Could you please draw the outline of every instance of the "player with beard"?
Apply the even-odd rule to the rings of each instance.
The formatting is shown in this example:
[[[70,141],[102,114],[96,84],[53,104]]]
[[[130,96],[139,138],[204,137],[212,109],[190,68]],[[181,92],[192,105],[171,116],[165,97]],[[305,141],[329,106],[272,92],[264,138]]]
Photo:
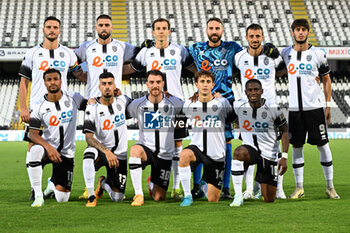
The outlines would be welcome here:
[[[233,105],[234,95],[232,89],[232,76],[234,72],[234,58],[235,54],[242,50],[241,46],[235,42],[229,41],[223,41],[221,40],[224,30],[222,21],[218,18],[214,17],[209,19],[207,22],[206,32],[209,40],[206,42],[198,42],[189,47],[189,51],[194,60],[198,70],[204,70],[212,72],[215,76],[215,85],[212,91],[220,93],[224,97]],[[227,143],[226,146],[225,172],[223,181],[222,198],[225,199],[232,199],[229,191],[232,154],[231,140],[233,136],[232,128],[231,124],[227,124],[225,128],[225,135]],[[199,193],[199,184],[202,168],[202,164],[197,166],[194,172],[194,188],[192,192],[194,198],[198,197],[195,193]],[[264,47],[264,53],[270,57],[275,58],[278,51],[276,47],[271,44],[266,44]]]
[[[290,142],[293,146],[292,154],[293,158],[293,171],[296,184],[296,188],[289,198],[295,199],[304,197],[303,178],[304,159],[303,148],[307,134],[307,142],[312,145],[316,145],[320,153],[320,159],[326,181],[326,195],[332,199],[340,199],[339,195],[335,191],[333,183],[333,171],[332,154],[329,147],[328,138],[327,127],[331,119],[331,114],[330,110],[331,104],[331,82],[329,73],[330,71],[325,52],[315,47],[308,43],[308,38],[310,31],[310,25],[306,19],[296,19],[291,26],[292,31],[291,33],[294,40],[294,45],[284,49],[281,54],[285,62],[288,69],[289,87],[289,130],[291,135]],[[322,79],[323,87],[323,94],[316,78],[318,76]]]
[[[127,112],[130,117],[137,118],[139,126],[139,139],[137,143],[130,148],[129,166],[130,170],[130,174],[135,193],[131,206],[142,206],[144,203],[144,197],[142,189],[142,171],[146,166],[151,165],[151,175],[148,181],[149,195],[156,201],[160,201],[165,199],[169,183],[171,172],[171,167],[173,155],[175,150],[174,135],[175,128],[174,124],[176,116],[181,112],[183,104],[182,100],[173,96],[168,97],[162,93],[164,84],[165,74],[158,70],[149,70],[146,75],[147,80],[146,84],[149,90],[149,94],[130,103],[127,108]]]
[[[43,73],[44,84],[48,92],[44,96],[42,101],[38,102],[33,106],[33,110],[30,116],[29,135],[31,141],[35,144],[31,147],[28,159],[28,172],[31,184],[35,192],[35,200],[31,206],[34,207],[41,207],[44,203],[42,188],[42,182],[43,166],[48,163],[53,163],[52,179],[49,183],[50,188],[55,195],[57,202],[66,202],[69,200],[70,192],[72,186],[75,150],[75,137],[77,117],[77,110],[85,110],[87,101],[79,93],[68,92],[61,90],[62,81],[60,72],[55,69],[49,69]],[[43,135],[38,134],[42,126]]]
[[[61,30],[61,24],[60,20],[53,16],[50,16],[45,19],[43,29],[44,39],[43,43],[32,48],[27,51],[24,58],[19,71],[19,75],[21,78],[19,95],[21,120],[28,124],[30,118],[30,114],[33,109],[32,107],[35,103],[40,102],[47,91],[44,84],[43,73],[50,68],[55,68],[61,72],[62,86],[62,90],[67,91],[67,76],[68,72],[72,72],[74,76],[84,81],[85,74],[77,63],[77,57],[71,49],[60,44],[58,40]],[[29,107],[27,107],[27,100],[28,86],[30,81],[32,82],[30,90]],[[29,128],[26,124],[24,139],[26,141],[30,141],[28,137]],[[30,149],[33,144],[29,143],[28,147],[27,158],[28,159]],[[34,194],[32,191],[31,200],[34,200]]]
[[[236,53],[242,50],[241,46],[235,42],[223,41],[221,39],[224,32],[223,24],[220,18],[209,18],[207,25],[206,31],[208,38],[208,42],[198,42],[189,47],[189,52],[192,56],[198,70],[203,70],[212,72],[215,76],[215,85],[212,91],[214,92],[218,92],[232,104],[234,100],[234,95],[232,89],[232,78],[234,57]],[[225,172],[223,182],[222,197],[225,198],[232,199],[232,198],[229,192],[230,178],[230,174],[232,155],[231,139],[233,138],[232,125],[228,123],[225,128],[226,146]],[[193,177],[194,186],[192,193],[193,198],[197,198],[200,192],[199,187],[199,183],[201,176],[203,163],[194,168]]]
[[[245,85],[248,80],[257,79],[262,83],[263,92],[262,96],[268,103],[275,104],[276,102],[275,76],[279,76],[285,73],[285,65],[281,56],[277,53],[278,57],[274,59],[265,55],[263,49],[262,43],[264,39],[263,28],[257,24],[252,24],[246,28],[246,40],[248,41],[249,47],[241,51],[235,55],[235,65],[240,74],[240,77],[242,85],[242,99],[247,100],[247,96],[245,94]],[[245,177],[247,189],[243,194],[244,199],[258,198],[261,196],[259,183],[255,181],[254,192],[253,191],[253,182],[255,165],[252,165],[246,168]],[[279,176],[276,197],[285,199],[286,197],[284,193],[282,184],[283,176]]]
[[[121,89],[122,81],[122,73],[123,63],[133,58],[137,53],[139,49],[128,43],[114,39],[111,36],[113,28],[111,17],[103,14],[97,17],[96,24],[96,31],[98,35],[98,38],[83,43],[75,51],[79,61],[79,63],[86,62],[87,68],[87,98],[99,97],[101,94],[98,87],[99,85],[99,75],[104,72],[110,72],[114,75],[116,87]]]

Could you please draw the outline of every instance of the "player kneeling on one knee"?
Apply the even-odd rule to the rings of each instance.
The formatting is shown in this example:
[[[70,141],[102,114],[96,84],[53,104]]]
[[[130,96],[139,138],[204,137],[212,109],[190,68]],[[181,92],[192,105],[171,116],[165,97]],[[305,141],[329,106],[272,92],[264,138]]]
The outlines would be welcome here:
[[[242,180],[244,172],[244,165],[250,165],[257,164],[257,171],[255,180],[261,184],[261,191],[265,202],[274,202],[276,194],[278,173],[281,175],[285,173],[287,169],[287,161],[289,142],[288,128],[286,120],[278,105],[267,103],[261,96],[263,92],[262,86],[260,81],[256,79],[251,79],[246,84],[246,88],[245,92],[249,101],[243,100],[234,102],[234,110],[238,117],[241,134],[243,141],[242,145],[235,149],[232,164],[232,177],[235,193],[234,201],[230,205],[230,207],[243,205],[242,188]],[[280,145],[277,134],[278,130],[282,131],[282,158],[278,162],[279,149]]]

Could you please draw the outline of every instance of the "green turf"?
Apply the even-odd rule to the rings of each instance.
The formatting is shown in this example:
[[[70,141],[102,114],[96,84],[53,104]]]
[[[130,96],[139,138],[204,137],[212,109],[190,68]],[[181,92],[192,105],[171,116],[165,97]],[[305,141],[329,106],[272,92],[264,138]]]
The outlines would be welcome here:
[[[336,190],[341,197],[341,200],[330,200],[325,197],[325,183],[319,160],[319,154],[316,147],[305,146],[305,176],[304,185],[306,197],[301,200],[279,200],[271,204],[265,204],[262,200],[246,201],[242,208],[229,208],[230,201],[221,201],[217,203],[209,203],[204,200],[195,201],[194,205],[188,208],[179,208],[180,202],[170,199],[170,190],[165,201],[157,203],[151,200],[147,195],[146,179],[149,174],[148,168],[143,174],[143,188],[146,196],[144,207],[131,207],[130,203],[133,196],[133,190],[130,177],[128,177],[125,202],[119,203],[112,203],[106,192],[96,208],[85,208],[86,200],[77,200],[84,188],[84,183],[82,171],[82,153],[86,145],[86,142],[77,142],[77,149],[73,185],[69,203],[57,203],[54,199],[46,200],[43,208],[31,208],[28,200],[30,188],[25,165],[26,142],[0,142],[0,232],[144,232],[285,232],[350,232],[350,181],[349,176],[350,158],[349,154],[350,148],[349,140],[332,140],[330,144],[333,155],[335,183]],[[289,168],[284,179],[284,189],[287,195],[293,191],[294,183],[290,151]],[[44,169],[43,190],[46,186],[47,178],[51,172],[51,164]],[[241,142],[233,141],[233,149]],[[97,175],[103,174],[105,172],[102,168]]]

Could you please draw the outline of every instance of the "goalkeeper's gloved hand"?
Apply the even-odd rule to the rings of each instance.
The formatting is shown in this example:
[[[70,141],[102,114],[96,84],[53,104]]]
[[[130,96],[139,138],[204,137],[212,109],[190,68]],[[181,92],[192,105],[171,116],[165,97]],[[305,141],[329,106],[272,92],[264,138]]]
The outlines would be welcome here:
[[[263,53],[267,56],[273,59],[276,59],[280,54],[278,48],[276,47],[271,43],[267,43],[263,45]]]
[[[150,48],[154,46],[154,41],[150,39],[146,39],[146,40],[142,42],[140,48],[141,46],[141,49],[145,47],[148,48]]]

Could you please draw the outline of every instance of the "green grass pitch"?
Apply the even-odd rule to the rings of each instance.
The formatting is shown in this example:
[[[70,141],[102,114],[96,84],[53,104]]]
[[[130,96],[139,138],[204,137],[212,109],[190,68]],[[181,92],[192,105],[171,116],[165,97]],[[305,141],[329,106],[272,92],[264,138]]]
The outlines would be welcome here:
[[[230,201],[221,201],[217,203],[209,203],[205,200],[195,201],[193,206],[186,208],[179,207],[180,202],[170,199],[171,183],[165,202],[155,202],[149,199],[145,180],[150,173],[149,167],[143,173],[143,188],[145,195],[145,205],[141,207],[131,207],[130,203],[133,196],[133,190],[130,175],[127,180],[126,199],[123,203],[113,203],[106,192],[96,208],[85,208],[86,200],[78,200],[78,196],[84,191],[84,183],[82,169],[82,153],[86,146],[86,142],[77,142],[76,156],[73,185],[69,203],[57,203],[54,199],[46,200],[43,208],[31,208],[29,199],[30,187],[25,164],[25,158],[27,143],[23,142],[0,142],[0,232],[154,232],[350,232],[350,145],[349,140],[332,140],[330,144],[333,155],[335,188],[340,196],[341,200],[330,200],[325,197],[325,182],[319,159],[319,154],[316,147],[306,146],[304,150],[305,160],[304,180],[305,198],[300,200],[278,200],[274,203],[266,204],[261,200],[246,201],[241,208],[229,208]],[[290,149],[288,164],[288,170],[284,178],[284,190],[288,196],[294,189],[294,181]],[[44,168],[43,183],[43,190],[46,186],[48,177],[51,173],[51,164]],[[97,173],[97,177],[105,173],[103,168]],[[236,139],[233,143],[233,148],[240,144]]]

